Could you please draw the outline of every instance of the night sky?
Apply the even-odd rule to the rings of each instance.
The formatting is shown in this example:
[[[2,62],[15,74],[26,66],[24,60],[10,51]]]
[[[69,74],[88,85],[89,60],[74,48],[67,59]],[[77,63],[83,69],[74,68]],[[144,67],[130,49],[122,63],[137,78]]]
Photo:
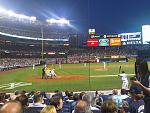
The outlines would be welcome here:
[[[103,33],[115,33],[130,32],[134,32],[141,31],[141,26],[144,24],[150,24],[150,0],[0,0],[0,7],[11,10],[15,12],[24,14],[30,16],[36,16],[38,20],[43,20],[43,21],[48,18],[52,18],[64,17],[70,20],[73,25],[77,27],[77,29],[83,32],[84,33],[86,33],[87,29],[90,28],[96,28],[96,30],[98,34]]]

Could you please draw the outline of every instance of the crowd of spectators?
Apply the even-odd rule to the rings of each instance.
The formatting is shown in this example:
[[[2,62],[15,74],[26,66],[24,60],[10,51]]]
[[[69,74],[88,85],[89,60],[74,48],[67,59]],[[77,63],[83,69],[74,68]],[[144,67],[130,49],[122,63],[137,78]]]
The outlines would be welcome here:
[[[42,33],[41,35],[42,30],[40,29],[43,29],[43,37],[47,39],[54,39],[58,38],[63,39],[65,37],[69,37],[69,36],[74,34],[77,32],[71,28],[67,26],[63,27],[56,25],[49,25],[44,22],[41,21],[37,21],[33,23],[27,22],[26,23],[22,21],[14,20],[8,18],[2,19],[4,18],[0,18],[0,32],[13,35],[29,37],[36,38],[42,38]]]
[[[62,92],[56,90],[55,93],[51,93],[47,94],[46,92],[35,91],[27,92],[23,90],[24,91],[15,91],[14,93],[8,94],[4,93],[0,93],[0,113],[93,113],[140,113],[144,112],[144,108],[143,93],[142,89],[136,86],[131,86],[130,90],[126,91],[128,90],[121,89],[121,93],[119,93],[117,89],[111,90],[113,91],[108,94],[104,94],[99,91],[93,92],[68,92],[70,91]],[[17,112],[9,112],[13,110]],[[18,105],[13,105],[16,104]]]
[[[7,58],[1,58],[0,61],[0,71],[8,70],[13,69],[24,67],[27,67],[35,65],[35,66],[38,65],[39,65],[40,61],[40,59],[38,58],[33,59],[32,57],[32,59],[28,58],[23,58],[21,59],[17,58],[19,59]]]
[[[45,49],[46,53],[45,51],[44,58],[45,58],[44,61],[48,64],[57,64],[62,63],[60,64],[67,63],[85,63],[90,61],[91,62],[97,62],[96,58],[97,59],[112,58],[112,56],[117,56],[117,58],[122,58],[120,57],[127,58],[135,58],[137,55],[137,51],[141,49],[149,49],[149,46],[138,46],[140,47],[134,46],[136,47],[131,46],[128,46],[124,47],[113,47],[95,48],[96,49],[88,48],[68,48],[70,47],[62,48],[57,47],[51,48],[49,48]],[[2,47],[3,54],[0,60],[0,68],[4,68],[21,67],[32,66],[33,64],[35,65],[39,65],[41,60],[43,60],[39,57],[41,57],[41,50],[39,46],[35,47],[26,46],[28,47],[23,48],[23,46],[21,45],[17,47],[17,45],[7,45],[4,47]],[[55,55],[50,55],[47,53],[55,53]],[[64,53],[63,55],[59,55],[59,53]],[[116,61],[120,61],[118,60],[113,60]],[[20,51],[15,51],[18,50]]]

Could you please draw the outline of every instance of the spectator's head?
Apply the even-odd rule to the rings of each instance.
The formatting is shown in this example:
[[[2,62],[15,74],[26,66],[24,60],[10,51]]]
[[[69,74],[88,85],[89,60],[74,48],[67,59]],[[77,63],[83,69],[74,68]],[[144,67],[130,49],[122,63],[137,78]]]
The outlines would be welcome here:
[[[61,110],[63,106],[63,101],[61,97],[59,96],[55,96],[51,98],[50,103],[50,104],[55,106],[56,110]]]
[[[114,104],[116,103],[110,100],[106,101],[102,104],[102,105],[101,109],[102,113],[117,113],[118,109],[116,104]]]
[[[147,74],[148,73],[149,73],[148,65],[146,61],[142,60],[138,62],[138,71],[140,76],[143,76]]]
[[[24,91],[23,89],[20,93],[21,95],[25,95],[26,93],[25,89]]]
[[[77,93],[76,92],[73,96],[73,100],[76,101],[77,101],[81,98],[79,98],[79,94]]]
[[[122,71],[122,73],[125,73],[125,71]]]
[[[91,113],[91,109],[89,105],[87,104],[88,103],[82,100],[81,100],[79,101],[78,102],[75,107],[74,109],[74,113]]]
[[[68,96],[69,91],[67,89],[65,92],[66,97],[67,96]]]
[[[88,105],[91,105],[92,97],[90,95],[86,94],[84,96],[83,94],[82,100],[87,102]]]
[[[13,93],[16,95],[19,95],[20,93],[21,92],[17,90]]]
[[[6,102],[2,107],[0,110],[0,113],[22,113],[23,112],[22,107],[20,102],[16,101],[8,101],[10,102]]]
[[[121,89],[121,95],[123,95],[128,94],[128,90],[125,89]]]
[[[16,98],[15,100],[19,101],[22,105],[23,108],[28,106],[28,97],[25,95],[21,95],[17,97]]]
[[[68,92],[68,94],[67,95],[69,100],[72,100],[73,98],[73,92]]]
[[[45,92],[41,92],[40,95],[42,95],[44,98],[48,98],[47,97]]]
[[[0,93],[0,103],[5,103],[6,99],[5,101],[5,94],[4,93]]]
[[[118,95],[118,90],[117,89],[113,89],[113,93],[112,91],[113,95]]]
[[[131,86],[130,89],[130,93],[132,97],[136,100],[139,100],[143,98],[144,97],[143,92],[143,91],[140,87],[136,86]]]
[[[37,93],[34,97],[34,102],[37,103],[43,103],[43,99],[42,95],[38,94]]]
[[[52,106],[47,106],[42,109],[40,113],[57,113],[55,106],[51,105]]]
[[[79,95],[81,101],[83,96],[83,95],[87,93],[84,92],[81,92]]]

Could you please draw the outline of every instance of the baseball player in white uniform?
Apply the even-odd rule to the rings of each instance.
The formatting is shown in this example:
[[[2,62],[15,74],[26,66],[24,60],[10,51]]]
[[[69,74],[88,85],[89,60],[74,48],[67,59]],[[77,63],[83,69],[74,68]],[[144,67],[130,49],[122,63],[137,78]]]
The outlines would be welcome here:
[[[122,73],[117,76],[120,76],[122,81],[123,81],[122,85],[122,89],[124,89],[128,90],[128,81],[127,76],[123,70]]]
[[[52,71],[51,72],[52,76],[55,76],[56,78],[55,68],[54,68],[50,70]]]
[[[48,77],[52,78],[52,74],[50,69],[47,75],[47,78],[50,78]]]

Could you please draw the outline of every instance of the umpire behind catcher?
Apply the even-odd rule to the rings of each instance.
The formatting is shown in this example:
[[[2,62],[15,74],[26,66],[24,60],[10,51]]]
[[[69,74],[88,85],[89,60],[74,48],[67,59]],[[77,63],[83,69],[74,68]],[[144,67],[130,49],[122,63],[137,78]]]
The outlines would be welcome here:
[[[45,72],[45,67],[43,67],[42,70],[42,79],[45,78],[46,74],[45,76],[46,73]]]

